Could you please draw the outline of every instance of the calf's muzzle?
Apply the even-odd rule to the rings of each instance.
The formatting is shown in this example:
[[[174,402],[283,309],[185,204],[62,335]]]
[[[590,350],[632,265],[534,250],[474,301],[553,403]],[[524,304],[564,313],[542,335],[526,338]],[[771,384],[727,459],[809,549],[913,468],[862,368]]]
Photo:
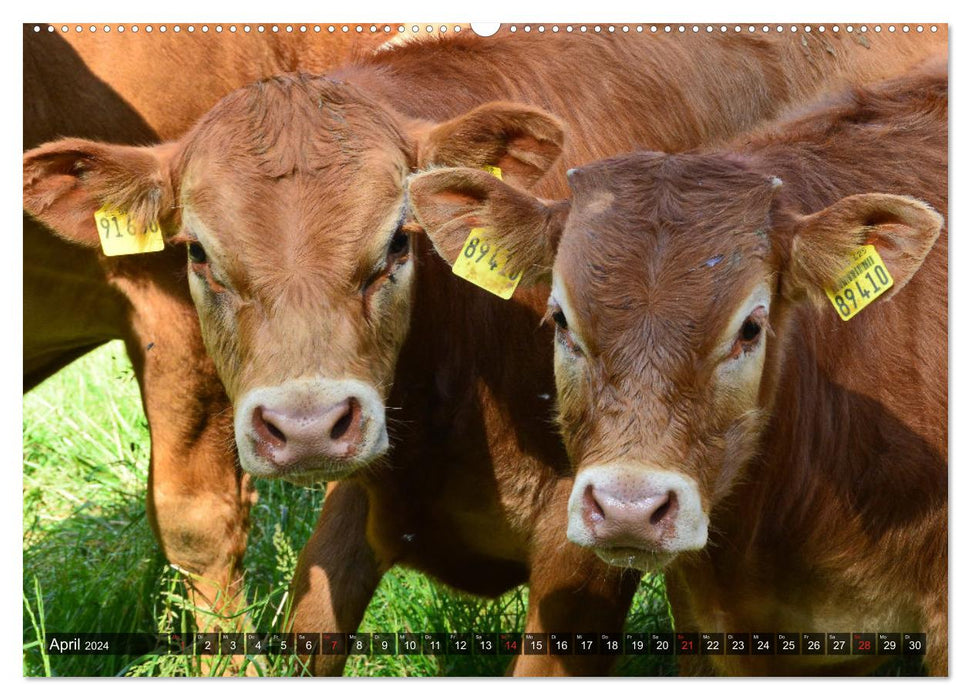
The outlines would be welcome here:
[[[311,476],[329,480],[338,479],[373,461],[388,449],[383,403],[373,387],[357,380],[300,379],[288,381],[276,386],[257,388],[246,393],[236,409],[236,437],[242,467],[256,476],[292,478],[304,483]]]
[[[609,464],[594,466],[581,470],[574,484],[569,503],[568,538],[575,543],[592,549],[608,563],[647,570],[659,568],[672,559],[678,552],[700,549],[707,543],[708,518],[702,507],[696,482],[684,475],[633,464]]]

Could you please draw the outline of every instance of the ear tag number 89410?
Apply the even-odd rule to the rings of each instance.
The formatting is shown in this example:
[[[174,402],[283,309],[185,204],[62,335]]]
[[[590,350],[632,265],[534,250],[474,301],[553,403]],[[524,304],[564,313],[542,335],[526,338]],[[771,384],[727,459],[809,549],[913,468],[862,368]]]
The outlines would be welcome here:
[[[509,253],[495,242],[487,228],[473,228],[452,268],[454,274],[504,299],[510,299],[521,278],[521,271],[512,267]]]
[[[845,321],[849,320],[886,291],[893,285],[893,280],[875,247],[871,245],[864,245],[855,252],[850,263],[837,279],[835,288],[825,290],[840,318]]]

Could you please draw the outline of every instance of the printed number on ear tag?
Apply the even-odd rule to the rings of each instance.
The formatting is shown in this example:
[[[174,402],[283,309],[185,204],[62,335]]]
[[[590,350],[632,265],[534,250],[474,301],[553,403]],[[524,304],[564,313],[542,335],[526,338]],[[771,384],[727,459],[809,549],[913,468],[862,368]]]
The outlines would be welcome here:
[[[858,249],[853,255],[850,264],[840,275],[834,288],[825,291],[841,319],[847,321],[885,292],[893,285],[893,280],[875,247],[870,244]]]
[[[506,300],[510,299],[521,278],[521,271],[512,267],[509,253],[491,239],[489,228],[473,228],[452,268],[454,274]]]
[[[158,222],[152,222],[146,231],[138,231],[126,213],[110,208],[107,205],[95,212],[94,216],[103,252],[107,256],[118,256],[162,251],[165,247],[161,229]]]

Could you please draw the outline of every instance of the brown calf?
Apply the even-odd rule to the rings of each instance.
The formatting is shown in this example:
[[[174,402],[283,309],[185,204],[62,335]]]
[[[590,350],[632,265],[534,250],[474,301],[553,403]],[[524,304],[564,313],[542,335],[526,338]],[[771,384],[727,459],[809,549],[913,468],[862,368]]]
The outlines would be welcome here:
[[[95,241],[91,213],[106,201],[146,221],[156,217],[188,247],[190,284],[208,347],[235,407],[237,442],[243,467],[258,475],[326,479],[355,477],[328,494],[317,531],[304,551],[296,582],[296,630],[353,631],[383,573],[395,562],[422,569],[457,587],[491,596],[527,579],[531,585],[528,630],[620,630],[637,577],[605,566],[592,553],[565,541],[566,507],[572,485],[566,456],[547,419],[550,409],[549,332],[536,328],[547,293],[534,289],[510,305],[478,295],[444,267],[408,213],[404,182],[411,171],[433,165],[499,166],[505,181],[549,195],[566,193],[564,178],[540,179],[563,149],[570,164],[648,144],[676,149],[722,138],[845,78],[892,74],[938,43],[923,36],[865,46],[839,37],[802,42],[786,36],[746,40],[575,36],[497,38],[460,38],[390,49],[342,71],[333,79],[286,76],[236,92],[218,105],[174,149],[134,150],[77,141],[53,143],[26,155],[25,198],[28,208],[67,237]],[[520,657],[517,673],[602,673],[610,662],[596,657]],[[498,101],[511,99],[543,106],[560,114],[573,137],[565,141],[560,121],[531,106]],[[338,671],[344,660],[318,656],[316,671]]]
[[[572,201],[548,205],[474,170],[445,168],[411,179],[412,208],[439,248],[450,260],[468,232],[464,219],[472,212],[536,275],[553,267],[548,316],[556,329],[555,366],[560,427],[577,474],[569,504],[568,537],[614,565],[652,571],[667,564],[678,630],[720,632],[927,631],[927,665],[933,674],[947,674],[947,238],[940,212],[947,212],[947,73],[942,65],[846,95],[724,150],[676,155],[645,153],[620,156],[570,171]],[[709,656],[718,672],[736,674],[850,673],[873,669],[873,656]],[[842,321],[826,297],[859,247],[869,244],[882,256],[837,302],[848,311],[885,291],[850,321]]]
[[[63,240],[33,218],[24,215],[24,391],[29,390],[78,357],[110,339],[124,339],[138,379],[153,441],[147,502],[149,519],[167,559],[194,576],[188,582],[196,607],[231,613],[238,594],[252,492],[249,478],[238,469],[232,443],[232,421],[224,391],[204,348],[185,278],[184,253],[171,249],[155,254],[110,259],[100,254],[96,240],[85,246]],[[27,149],[65,135],[139,145],[177,137],[224,94],[255,79],[299,67],[324,70],[384,41],[384,37],[340,36],[312,43],[304,36],[252,32],[233,37],[169,32],[101,32],[47,32],[47,25],[26,24],[24,30],[24,145]],[[200,629],[212,623],[200,616]]]

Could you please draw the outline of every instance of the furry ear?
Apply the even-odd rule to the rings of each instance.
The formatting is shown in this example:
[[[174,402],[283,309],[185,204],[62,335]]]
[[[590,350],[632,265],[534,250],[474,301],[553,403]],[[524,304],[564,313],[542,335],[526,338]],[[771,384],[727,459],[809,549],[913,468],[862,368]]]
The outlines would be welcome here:
[[[825,289],[832,287],[858,247],[869,244],[875,247],[886,265],[894,281],[893,287],[884,294],[885,299],[900,291],[918,270],[937,239],[944,225],[944,218],[927,204],[911,197],[874,193],[849,196],[821,211],[805,217],[800,221],[792,243],[789,266],[784,283],[787,296],[806,294],[819,303],[826,303]]]
[[[500,167],[504,181],[527,190],[545,174],[561,154],[564,140],[564,130],[559,120],[543,111],[533,107],[511,103],[494,102],[483,105],[461,116],[433,127],[419,138],[418,163],[421,169],[437,166],[481,168],[491,166]]]
[[[91,247],[99,247],[99,234],[94,219],[94,213],[106,204],[126,212],[136,226],[143,229],[153,222],[161,222],[172,208],[174,197],[169,171],[169,160],[175,148],[175,143],[143,148],[108,144],[78,139],[66,139],[45,144],[23,155],[23,205],[25,210],[67,240]]]
[[[417,219],[433,243],[437,252],[450,264],[455,263],[472,228],[489,228],[494,241],[508,251],[517,268],[524,271],[524,279],[542,277],[551,269],[568,209],[567,202],[549,204],[507,184],[486,172],[469,168],[440,168],[411,176],[408,187],[410,204]]]

